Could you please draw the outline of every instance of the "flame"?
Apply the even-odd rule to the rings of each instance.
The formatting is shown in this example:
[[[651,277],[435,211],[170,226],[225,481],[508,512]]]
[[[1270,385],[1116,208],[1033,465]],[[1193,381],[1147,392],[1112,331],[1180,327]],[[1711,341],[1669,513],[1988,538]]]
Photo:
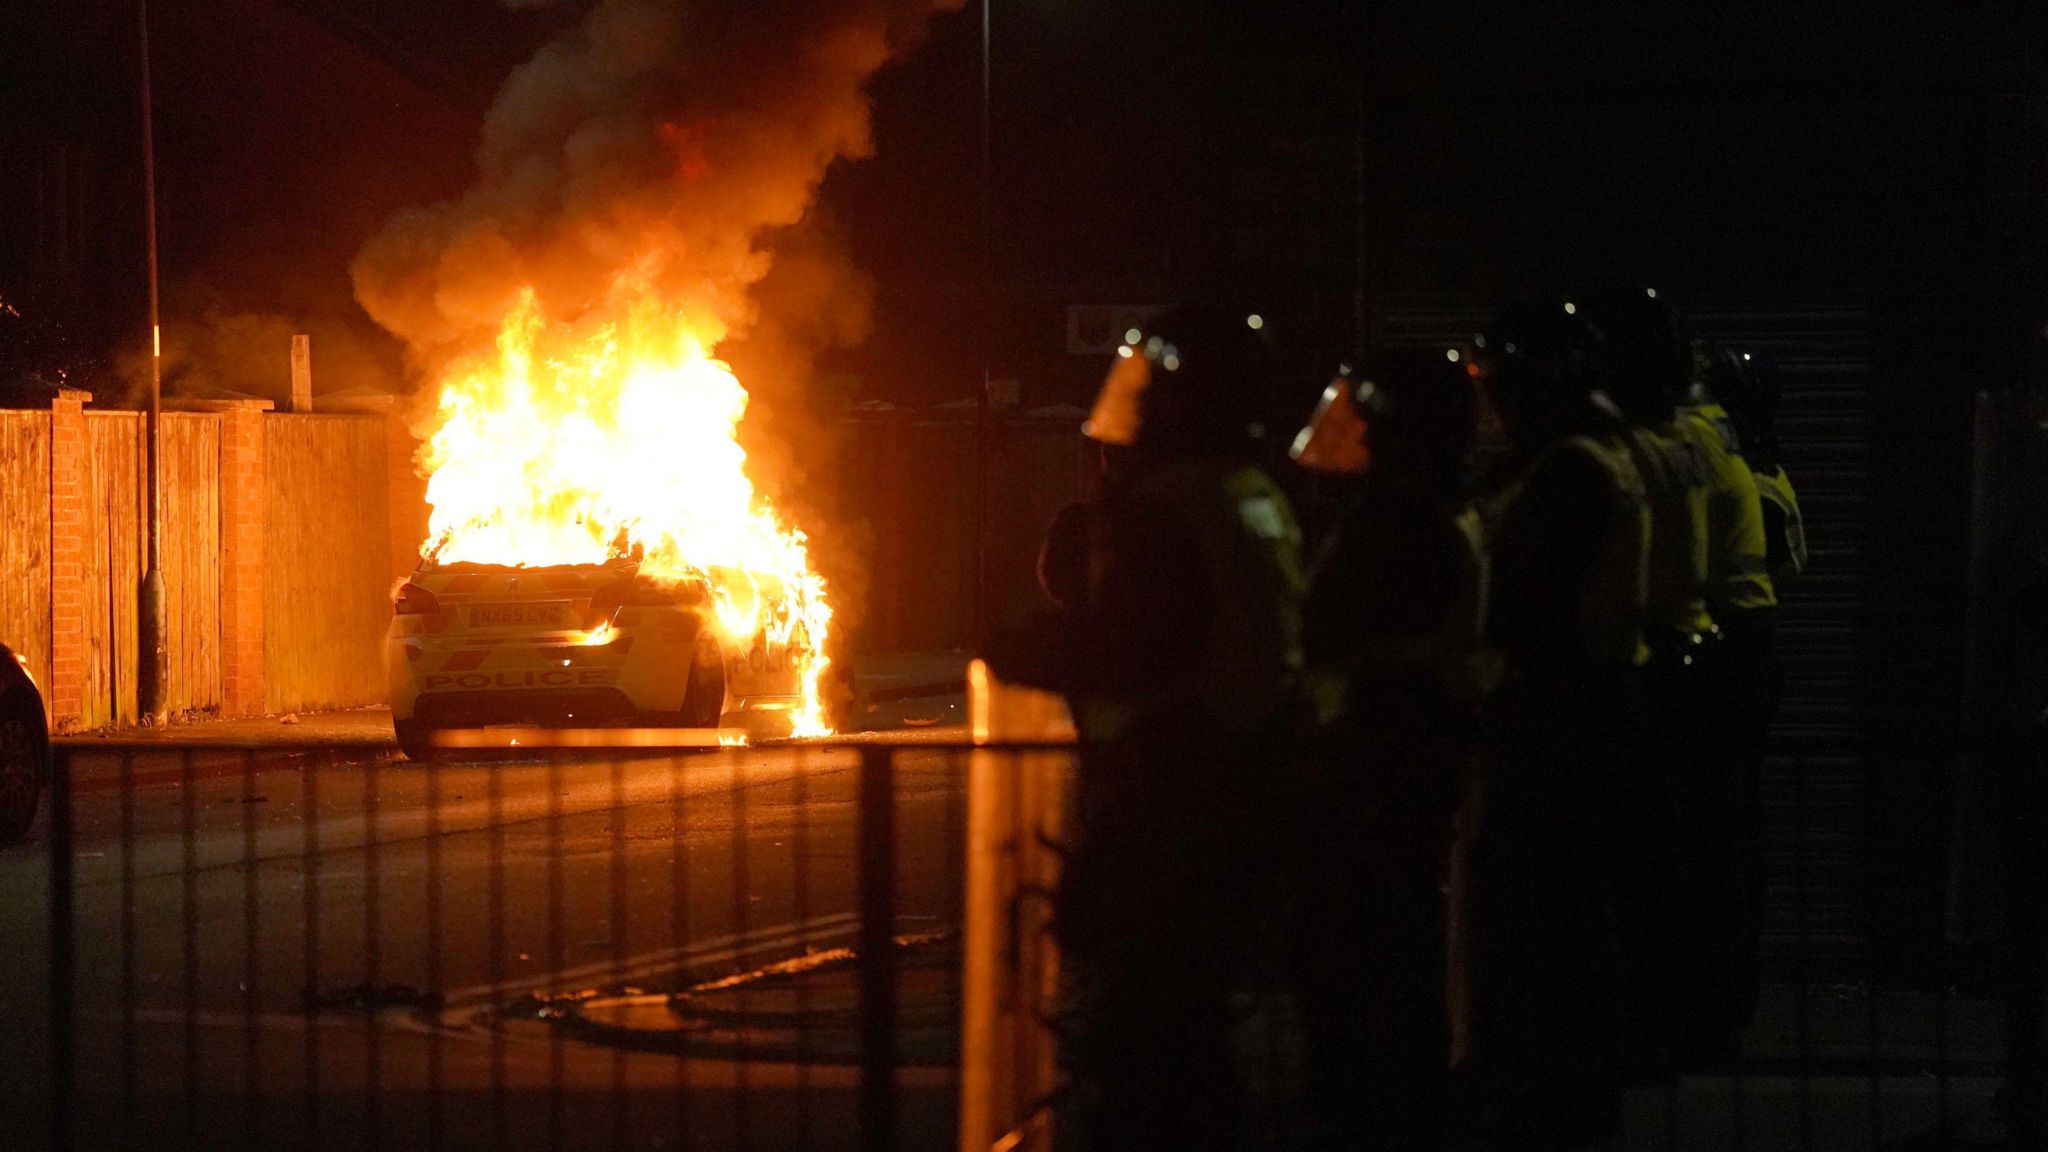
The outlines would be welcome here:
[[[749,479],[736,433],[749,397],[730,367],[710,354],[724,330],[644,291],[627,290],[598,316],[573,323],[548,317],[531,288],[520,291],[499,330],[494,351],[454,363],[441,381],[435,427],[421,452],[431,513],[423,555],[435,561],[520,566],[591,564],[638,556],[641,575],[665,582],[699,581],[710,590],[715,625],[733,646],[746,648],[758,638],[789,645],[801,673],[802,701],[794,723],[797,736],[829,735],[820,694],[830,616],[823,579],[811,568],[805,533],[786,525]]]

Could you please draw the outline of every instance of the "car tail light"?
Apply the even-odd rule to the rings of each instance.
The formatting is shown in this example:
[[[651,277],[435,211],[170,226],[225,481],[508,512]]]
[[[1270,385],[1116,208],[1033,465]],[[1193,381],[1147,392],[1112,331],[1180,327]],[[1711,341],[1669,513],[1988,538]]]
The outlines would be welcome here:
[[[585,617],[585,628],[592,629],[611,620],[621,607],[658,607],[675,605],[679,598],[674,590],[664,588],[650,581],[630,577],[611,582],[598,588],[593,592]]]
[[[395,614],[400,616],[433,614],[441,611],[441,606],[436,595],[416,583],[409,581],[402,585],[394,599]]]

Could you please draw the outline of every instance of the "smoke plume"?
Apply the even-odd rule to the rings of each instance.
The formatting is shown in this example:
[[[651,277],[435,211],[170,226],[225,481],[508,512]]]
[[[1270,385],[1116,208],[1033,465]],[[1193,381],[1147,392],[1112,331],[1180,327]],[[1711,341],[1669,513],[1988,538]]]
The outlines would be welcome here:
[[[772,266],[768,234],[803,222],[829,164],[871,153],[868,81],[880,67],[917,44],[930,17],[960,0],[776,0],[716,7],[677,0],[600,0],[581,23],[511,75],[486,119],[475,186],[459,200],[402,212],[362,250],[353,268],[358,299],[373,318],[406,342],[416,369],[429,376],[447,361],[488,343],[522,285],[534,288],[547,315],[566,319],[602,310],[626,276],[661,299],[679,302],[693,322],[724,338],[743,334],[758,317],[752,290]]]

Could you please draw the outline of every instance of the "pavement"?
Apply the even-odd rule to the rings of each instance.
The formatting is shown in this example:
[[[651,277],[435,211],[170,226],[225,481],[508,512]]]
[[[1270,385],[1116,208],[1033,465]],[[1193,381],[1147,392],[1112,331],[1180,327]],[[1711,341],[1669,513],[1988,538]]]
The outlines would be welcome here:
[[[393,739],[390,709],[381,706],[275,715],[201,719],[162,726],[113,727],[55,737],[59,747],[89,748],[95,745],[145,743],[181,744],[308,745],[390,745]]]
[[[214,745],[256,750],[275,748],[280,762],[305,754],[307,749],[389,749],[394,739],[389,707],[368,707],[227,718],[206,718],[156,726],[113,727],[56,736],[57,746],[86,753],[98,746],[164,745],[168,747]],[[923,730],[934,738],[965,723],[965,669],[972,655],[963,650],[880,654],[862,660],[855,673],[855,722],[844,735],[857,738],[863,733]],[[110,786],[108,772],[119,766],[112,757],[74,756],[74,780],[82,790]],[[204,773],[211,759],[200,756],[197,768]]]

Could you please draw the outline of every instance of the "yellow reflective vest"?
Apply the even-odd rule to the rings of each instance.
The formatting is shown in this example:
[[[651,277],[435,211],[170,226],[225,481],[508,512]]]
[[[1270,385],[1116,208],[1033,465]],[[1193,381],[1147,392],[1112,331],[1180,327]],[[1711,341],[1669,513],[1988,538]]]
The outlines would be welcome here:
[[[1631,454],[1644,483],[1651,521],[1651,541],[1648,559],[1645,615],[1648,626],[1668,632],[1698,634],[1712,631],[1713,623],[1705,593],[1710,576],[1708,522],[1708,471],[1703,451],[1672,422],[1654,427],[1632,427],[1627,435]]]
[[[1119,516],[1155,518],[1185,528],[1196,549],[1184,562],[1203,571],[1209,593],[1207,637],[1202,665],[1175,685],[1148,686],[1129,692],[1090,694],[1083,703],[1076,723],[1085,739],[1106,741],[1125,735],[1146,715],[1187,703],[1200,703],[1231,736],[1252,735],[1271,719],[1290,692],[1296,691],[1302,663],[1302,605],[1306,589],[1300,531],[1285,493],[1258,467],[1222,459],[1195,457],[1162,465],[1139,476],[1120,498]]]
[[[1809,558],[1803,519],[1795,492],[1782,466],[1773,466],[1770,470],[1755,472],[1755,479],[1761,500],[1765,523],[1767,559],[1775,591],[1781,593],[1786,585],[1806,570]]]
[[[1726,411],[1717,403],[1680,407],[1679,428],[1698,449],[1707,469],[1706,513],[1708,556],[1707,598],[1712,609],[1740,611],[1770,608],[1777,603],[1768,568],[1764,520],[1758,485],[1740,451],[1739,441]]]
[[[1605,529],[1581,583],[1571,594],[1569,627],[1559,642],[1574,650],[1551,654],[1569,661],[1625,666],[1644,664],[1650,655],[1643,635],[1651,528],[1646,489],[1624,438],[1618,434],[1583,434],[1564,437],[1541,453],[1526,471],[1485,504],[1490,549],[1489,637],[1507,650],[1523,642],[1516,634],[1532,623],[1549,632],[1542,622],[1513,620],[1512,614],[1541,610],[1536,605],[1513,602],[1510,584],[1528,564],[1541,564],[1551,524],[1528,522],[1527,497],[1537,476],[1565,454],[1579,454],[1593,463],[1602,475],[1604,509],[1557,508],[1544,515],[1575,516],[1603,512]]]

